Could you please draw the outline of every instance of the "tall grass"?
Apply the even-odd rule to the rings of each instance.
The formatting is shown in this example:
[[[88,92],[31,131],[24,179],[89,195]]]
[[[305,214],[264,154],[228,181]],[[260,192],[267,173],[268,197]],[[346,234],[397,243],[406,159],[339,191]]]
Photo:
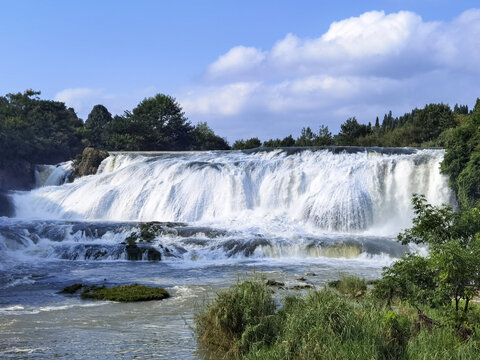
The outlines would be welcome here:
[[[368,294],[360,298],[352,299],[352,294],[364,289],[365,281],[348,278],[339,282],[338,288],[344,290],[346,296],[333,288],[326,288],[320,291],[313,291],[304,296],[289,296],[284,299],[281,306],[277,309],[268,290],[260,280],[249,280],[235,285],[222,293],[200,313],[195,318],[197,335],[200,347],[209,351],[203,353],[205,358],[222,359],[365,359],[480,359],[480,340],[475,330],[468,340],[462,339],[451,324],[434,326],[430,331],[424,326],[415,325],[418,310],[405,303],[397,302],[392,309],[386,308],[384,304]],[[442,317],[442,312],[433,309],[429,316]]]

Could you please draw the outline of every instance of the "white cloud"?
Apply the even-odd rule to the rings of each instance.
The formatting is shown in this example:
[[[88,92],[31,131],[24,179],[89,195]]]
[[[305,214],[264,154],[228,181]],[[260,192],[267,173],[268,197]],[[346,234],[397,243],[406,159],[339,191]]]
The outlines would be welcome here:
[[[242,83],[234,83],[219,87],[203,88],[198,89],[198,92],[191,90],[185,99],[179,101],[187,113],[226,115],[233,115],[238,113],[249,99],[253,93],[260,85],[260,83],[250,83],[244,82]]]
[[[210,77],[213,78],[232,75],[232,72],[238,75],[254,68],[263,62],[265,58],[265,54],[261,51],[253,47],[236,46],[220,57],[213,63],[209,67],[207,72]]]
[[[206,69],[205,81],[186,92],[179,98],[191,120],[212,121],[231,134],[236,133],[235,127],[244,128],[245,118],[256,119],[256,126],[249,128],[250,133],[242,136],[252,136],[264,131],[268,137],[298,133],[300,126],[323,122],[336,130],[345,117],[355,115],[362,121],[374,121],[374,117],[390,110],[398,111],[397,115],[429,102],[472,103],[480,93],[480,65],[480,9],[473,9],[465,12],[450,22],[426,22],[419,15],[408,11],[386,14],[382,11],[373,11],[332,23],[327,32],[316,38],[301,38],[290,33],[272,45],[272,49],[264,50],[253,47],[236,46],[220,57]],[[272,119],[291,119],[278,122],[276,127],[270,126]]]

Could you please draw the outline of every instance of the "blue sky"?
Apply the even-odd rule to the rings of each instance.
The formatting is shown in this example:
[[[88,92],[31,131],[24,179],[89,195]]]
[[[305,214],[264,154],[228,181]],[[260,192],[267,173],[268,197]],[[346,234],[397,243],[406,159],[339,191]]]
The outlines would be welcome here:
[[[413,1],[167,1],[21,1],[3,2],[0,14],[0,94],[31,88],[42,91],[42,97],[64,101],[84,119],[94,104],[103,103],[114,113],[130,110],[142,99],[160,92],[176,96],[192,122],[207,121],[217,132],[231,140],[259,135],[262,139],[299,134],[301,127],[308,125],[315,129],[323,123],[335,132],[347,117],[356,116],[362,122],[372,121],[389,110],[398,115],[429,102],[462,103],[472,105],[480,92],[480,9],[479,1],[417,0]]]

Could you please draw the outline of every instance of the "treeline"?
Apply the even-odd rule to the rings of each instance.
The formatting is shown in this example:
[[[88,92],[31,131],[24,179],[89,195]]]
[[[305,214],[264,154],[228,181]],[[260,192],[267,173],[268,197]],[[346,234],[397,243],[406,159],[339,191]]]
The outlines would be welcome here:
[[[23,93],[10,94],[0,97],[0,168],[4,168],[19,161],[26,161],[30,163],[55,163],[73,158],[86,146],[90,146],[101,149],[134,151],[179,150],[197,150],[230,149],[229,144],[204,123],[193,126],[186,117],[179,104],[172,97],[161,94],[145,99],[131,111],[127,111],[122,115],[113,116],[103,105],[95,105],[85,122],[78,118],[73,108],[67,108],[63,102],[39,99],[40,92],[28,90]]]
[[[194,126],[189,122],[177,101],[169,95],[159,94],[153,97],[145,99],[131,111],[127,111],[122,115],[112,116],[103,105],[95,105],[85,122],[85,143],[92,147],[111,150],[138,151],[183,150],[225,150],[230,149],[228,142],[223,138],[215,134],[213,130],[205,122]]]
[[[340,132],[336,135],[332,135],[327,126],[321,126],[317,132],[308,127],[303,128],[299,137],[295,139],[292,134],[282,139],[272,139],[262,142],[256,137],[245,140],[238,140],[233,144],[232,149],[241,150],[258,147],[321,146],[367,146],[400,147],[410,146],[414,147],[437,146],[444,146],[444,138],[439,138],[440,134],[447,129],[457,127],[469,113],[467,105],[455,105],[453,110],[446,104],[430,104],[421,109],[415,109],[399,117],[393,117],[392,112],[385,114],[382,121],[377,117],[374,123],[360,124],[355,117],[348,118],[340,127]]]
[[[271,139],[263,142],[256,137],[245,140],[236,140],[231,148],[226,139],[219,136],[204,122],[193,126],[185,115],[179,103],[171,96],[160,94],[143,100],[132,110],[113,116],[104,105],[95,105],[84,123],[71,108],[67,108],[63,102],[39,99],[40,92],[28,90],[23,93],[9,94],[0,98],[0,167],[16,160],[21,159],[34,163],[54,163],[72,158],[87,146],[108,150],[125,151],[194,150],[239,150],[262,147],[321,146],[339,145],[345,146],[453,146],[460,133],[464,134],[464,126],[476,126],[467,124],[474,111],[469,112],[467,105],[455,105],[453,110],[446,104],[430,104],[421,109],[415,109],[399,117],[393,117],[392,113],[385,114],[381,122],[377,116],[374,124],[360,124],[355,117],[347,119],[340,127],[340,132],[334,136],[326,126],[320,126],[316,132],[309,127],[303,128],[299,137],[295,138],[291,135],[281,139]],[[453,171],[453,177],[459,176],[454,170],[445,168],[445,171]],[[476,139],[472,138],[468,146],[472,147]],[[450,133],[448,129],[461,129]],[[463,176],[461,182],[470,181]],[[460,151],[467,151],[464,144]],[[452,178],[453,183],[458,181]]]

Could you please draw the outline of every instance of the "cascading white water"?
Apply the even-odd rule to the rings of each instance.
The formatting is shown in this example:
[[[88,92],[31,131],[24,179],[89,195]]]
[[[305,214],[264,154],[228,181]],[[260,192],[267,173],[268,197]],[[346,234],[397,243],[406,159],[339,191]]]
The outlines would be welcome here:
[[[103,161],[96,175],[83,177],[69,184],[39,188],[30,192],[20,192],[13,195],[17,218],[97,220],[124,221],[179,221],[229,226],[272,227],[276,223],[281,231],[298,224],[320,230],[348,233],[362,231],[378,235],[393,234],[410,225],[412,214],[410,204],[412,193],[425,194],[429,202],[436,204],[451,202],[452,196],[445,178],[438,170],[443,156],[442,150],[418,150],[408,154],[385,154],[370,151],[334,153],[328,150],[316,151],[305,150],[290,154],[282,150],[247,153],[239,152],[221,152],[134,154],[122,153],[114,154]]]
[[[68,161],[55,165],[37,165],[35,169],[35,184],[36,188],[47,186],[54,186],[64,184],[68,179],[68,177],[73,169],[73,161]]]

